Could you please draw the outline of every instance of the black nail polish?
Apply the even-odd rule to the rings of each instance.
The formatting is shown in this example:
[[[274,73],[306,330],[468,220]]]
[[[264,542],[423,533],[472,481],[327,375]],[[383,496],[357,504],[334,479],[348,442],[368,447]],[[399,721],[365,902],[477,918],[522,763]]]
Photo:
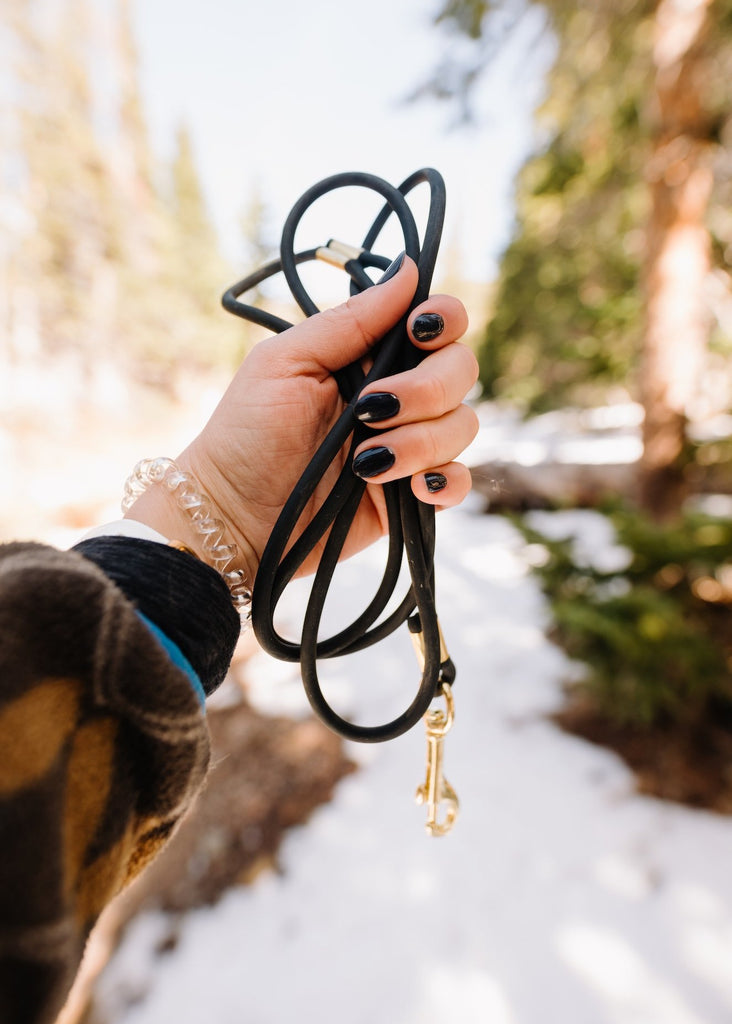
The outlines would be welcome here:
[[[429,472],[424,474],[425,483],[429,492],[434,493],[440,491],[446,487],[448,482],[446,476],[441,473],[435,472]]]
[[[403,264],[406,253],[404,251],[399,255],[398,255],[386,269],[381,277],[376,283],[380,285],[395,276],[398,272]]]
[[[444,329],[444,320],[440,314],[432,313],[425,313],[416,317],[412,324],[412,333],[415,339],[419,341],[429,341],[440,335]]]
[[[369,394],[358,399],[354,407],[356,418],[364,423],[377,422],[396,416],[400,409],[399,399],[393,393],[377,392]]]
[[[395,454],[391,449],[385,446],[378,446],[362,451],[353,459],[352,468],[355,474],[363,478],[369,478],[387,471],[395,464]]]

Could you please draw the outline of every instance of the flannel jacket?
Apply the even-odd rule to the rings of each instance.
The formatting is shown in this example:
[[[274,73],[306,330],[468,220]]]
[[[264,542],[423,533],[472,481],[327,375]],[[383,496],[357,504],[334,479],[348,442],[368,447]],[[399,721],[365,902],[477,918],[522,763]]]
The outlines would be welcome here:
[[[225,676],[239,632],[239,620],[219,575],[188,554],[162,544],[123,537],[108,537],[87,541],[68,552],[33,543],[0,544],[0,1023],[5,1024],[52,1024],[63,1005],[79,965],[88,935],[103,908],[159,851],[189,807],[205,778],[210,753],[203,702]]]

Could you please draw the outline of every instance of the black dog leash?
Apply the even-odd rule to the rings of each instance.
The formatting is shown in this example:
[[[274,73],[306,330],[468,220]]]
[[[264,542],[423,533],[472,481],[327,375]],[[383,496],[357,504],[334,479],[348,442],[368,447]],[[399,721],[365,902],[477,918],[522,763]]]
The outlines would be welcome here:
[[[377,176],[360,172],[339,173],[313,186],[298,200],[287,218],[281,238],[280,256],[233,286],[222,297],[227,311],[279,334],[293,326],[290,322],[239,300],[241,296],[276,274],[283,273],[293,296],[306,317],[320,312],[301,281],[298,266],[318,258],[343,269],[349,275],[351,295],[375,284],[366,269],[386,270],[391,260],[371,251],[390,216],[398,217],[406,252],[418,266],[418,284],[408,313],[372,348],[373,365],[365,374],[358,360],[334,374],[346,407],[311,460],[285,504],[262,555],[253,591],[252,622],[257,640],[265,650],[279,659],[300,662],[303,683],[312,708],[329,727],[347,739],[377,743],[400,736],[424,717],[428,742],[427,779],[417,792],[417,800],[428,804],[427,830],[433,835],[444,834],[452,825],[457,812],[457,797],[442,775],[442,742],[452,723],[455,668],[446,651],[436,613],[434,591],[435,510],[414,497],[408,478],[383,485],[388,519],[389,545],[384,575],[370,603],[350,625],[330,638],[318,640],[320,621],[332,576],[367,484],[353,473],[350,462],[355,448],[374,431],[357,421],[353,407],[366,384],[413,367],[425,356],[409,340],[406,330],[407,314],[428,297],[444,221],[445,185],[439,172],[427,167],[414,173],[396,188]],[[394,720],[378,726],[360,726],[341,717],[325,699],[317,674],[317,660],[354,653],[386,637],[406,620],[422,669],[421,683],[411,704]],[[378,192],[386,202],[358,248],[331,239],[325,246],[296,253],[294,247],[295,232],[308,208],[326,193],[351,185]],[[310,593],[299,644],[279,636],[272,621],[279,599],[301,565],[329,530]],[[298,521],[326,470],[350,438],[350,452],[336,483],[309,525],[285,554]],[[423,182],[430,188],[429,208],[422,242],[406,195]],[[394,593],[405,553],[412,584],[396,609],[378,622]],[[437,697],[445,698],[445,710],[429,710]]]

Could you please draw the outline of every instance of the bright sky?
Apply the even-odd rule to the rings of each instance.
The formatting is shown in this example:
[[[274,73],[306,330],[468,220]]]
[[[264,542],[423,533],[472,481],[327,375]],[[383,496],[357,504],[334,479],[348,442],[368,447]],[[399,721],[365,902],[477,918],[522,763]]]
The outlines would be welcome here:
[[[426,77],[453,43],[431,25],[431,13],[439,0],[373,0],[358,4],[340,0],[280,0],[270,3],[241,0],[207,0],[206,4],[187,7],[176,0],[136,0],[135,13],[147,114],[159,155],[168,156],[177,123],[184,118],[192,130],[200,168],[211,208],[231,258],[240,259],[240,217],[254,189],[258,188],[270,211],[273,240],[277,242],[287,212],[302,192],[322,178],[345,169],[371,171],[396,184],[423,165],[435,166],[446,178],[449,202],[444,241],[460,245],[466,276],[479,281],[494,276],[496,256],[507,242],[512,213],[512,180],[532,137],[531,113],[539,95],[547,48],[529,50],[522,41],[506,50],[480,94],[481,123],[477,129],[447,130],[453,113],[430,102],[406,105],[401,100]],[[332,236],[359,243],[373,217],[351,200],[347,212],[338,212],[339,224],[313,222],[314,232],[303,244],[320,244]],[[537,19],[524,25],[523,38],[536,34]]]

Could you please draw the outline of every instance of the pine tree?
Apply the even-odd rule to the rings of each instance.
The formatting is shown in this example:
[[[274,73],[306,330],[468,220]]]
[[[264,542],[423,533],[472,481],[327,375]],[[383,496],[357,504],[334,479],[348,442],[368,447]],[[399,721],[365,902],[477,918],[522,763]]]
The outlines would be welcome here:
[[[78,364],[89,368],[99,356],[117,363],[126,373],[174,390],[177,372],[192,368],[230,367],[247,345],[247,331],[220,309],[219,297],[234,275],[222,256],[196,167],[190,134],[182,128],[173,167],[157,167],[147,131],[129,0],[91,10],[87,0],[0,0],[6,28],[0,44],[6,44],[9,57],[0,73],[7,82],[8,105],[0,123],[5,146],[0,157],[0,175],[7,180],[21,214],[7,227],[0,252],[0,323],[9,360],[22,347],[30,359],[42,354],[76,354]],[[100,44],[109,48],[102,53],[117,73],[100,91],[96,73]]]
[[[237,324],[223,314],[220,305],[220,294],[231,279],[232,271],[221,255],[215,231],[206,204],[196,164],[190,130],[181,124],[176,135],[176,150],[170,172],[170,193],[166,226],[167,248],[166,268],[168,289],[176,294],[176,300],[185,316],[178,316],[176,340],[178,357],[193,364],[215,361],[231,362],[239,353],[239,338],[242,333]]]
[[[150,269],[154,264],[153,252],[158,200],[154,187],[153,160],[148,134],[140,85],[139,57],[133,31],[130,0],[118,0],[113,35],[119,83],[117,143],[112,164],[112,169],[127,207],[125,248],[126,258]]]
[[[91,31],[84,0],[67,0],[50,26],[43,30],[36,5],[25,1],[13,24],[17,99],[17,154],[22,194],[32,225],[19,240],[16,264],[18,291],[33,294],[42,346],[49,352],[73,348],[86,364],[105,342],[103,330],[109,276],[106,264],[116,230],[106,170],[95,133],[93,101],[87,67]]]
[[[717,33],[711,0],[685,6],[669,0],[661,0],[655,12],[652,57],[654,73],[651,151],[646,166],[651,195],[651,211],[646,232],[645,287],[645,331],[640,392],[645,410],[641,495],[643,506],[656,518],[666,519],[677,512],[686,493],[685,464],[687,422],[701,383],[711,320],[705,290],[710,270],[711,249],[707,218],[713,187],[712,159],[719,114],[708,92]]]
[[[203,305],[207,302],[207,294],[200,288],[205,286],[200,274],[201,268],[208,269],[211,261],[217,257],[215,236],[206,205],[194,156],[190,131],[186,125],[180,125],[176,137],[176,151],[172,166],[172,209],[177,228],[178,256],[183,275]]]
[[[647,509],[662,518],[678,508],[685,480],[686,424],[702,391],[701,372],[712,317],[705,303],[711,259],[725,281],[729,276],[729,244],[709,244],[708,223],[730,236],[729,219],[720,212],[720,188],[713,192],[712,160],[724,140],[729,113],[732,24],[727,0],[680,6],[671,0],[629,0],[571,5],[561,0],[547,0],[542,4],[558,41],[558,56],[548,82],[548,98],[541,113],[548,137],[546,148],[527,163],[519,184],[517,233],[503,260],[495,312],[482,353],[482,377],[488,393],[509,396],[533,411],[569,401],[591,402],[621,384],[643,400],[647,414],[641,497]],[[519,4],[450,0],[440,17],[448,26],[481,42],[475,61],[459,75],[443,67],[442,78],[468,90],[481,72],[496,13],[518,12]]]

